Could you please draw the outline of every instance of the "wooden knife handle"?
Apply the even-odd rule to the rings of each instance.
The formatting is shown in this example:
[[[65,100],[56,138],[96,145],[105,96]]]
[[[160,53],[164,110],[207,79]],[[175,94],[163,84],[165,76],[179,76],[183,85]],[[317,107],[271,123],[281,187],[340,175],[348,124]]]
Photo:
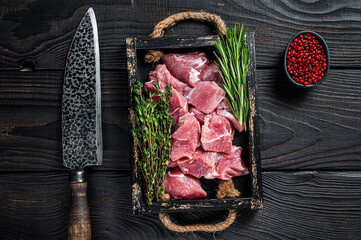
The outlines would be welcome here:
[[[68,240],[91,240],[91,227],[87,197],[87,184],[85,176],[85,172],[81,170],[75,170],[70,172],[71,203],[70,207],[68,227]]]

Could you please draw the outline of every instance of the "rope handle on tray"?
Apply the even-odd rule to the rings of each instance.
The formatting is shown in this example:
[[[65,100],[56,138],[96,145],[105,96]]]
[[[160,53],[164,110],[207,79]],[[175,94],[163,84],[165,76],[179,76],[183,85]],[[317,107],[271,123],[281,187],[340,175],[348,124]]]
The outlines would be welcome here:
[[[235,209],[230,209],[227,218],[223,221],[219,223],[215,224],[201,224],[187,225],[185,226],[174,223],[172,221],[167,213],[159,213],[159,217],[164,226],[173,231],[182,233],[189,232],[199,231],[210,232],[215,232],[222,231],[229,227],[236,219],[237,213]],[[217,194],[217,199],[221,199],[225,197],[233,197],[231,198],[237,197],[240,195],[239,191],[235,189],[232,179],[226,181],[220,181],[219,188]]]
[[[205,22],[212,22],[216,27],[219,34],[225,34],[226,30],[226,26],[220,16],[213,14],[205,12],[187,12],[183,12],[172,15],[160,22],[156,25],[153,31],[148,37],[155,38],[160,38],[164,35],[165,29],[169,28],[173,26],[177,23],[184,20],[195,20]],[[145,57],[145,61],[148,63],[153,63],[159,61],[163,55],[163,52],[158,50],[149,50]]]

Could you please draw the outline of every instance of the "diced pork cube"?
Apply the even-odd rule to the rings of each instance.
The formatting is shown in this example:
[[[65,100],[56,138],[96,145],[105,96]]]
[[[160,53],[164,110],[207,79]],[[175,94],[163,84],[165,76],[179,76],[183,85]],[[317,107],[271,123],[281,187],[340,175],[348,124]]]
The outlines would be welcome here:
[[[193,113],[187,113],[179,118],[178,123],[176,130],[172,135],[172,143],[171,160],[176,161],[184,157],[188,158],[192,158],[193,153],[200,144],[200,126],[198,122]]]
[[[214,62],[212,62],[207,65],[207,66],[203,71],[201,74],[200,79],[203,81],[214,81],[218,84],[224,83],[223,82],[223,80],[219,72],[219,68],[217,66]]]
[[[176,78],[194,88],[196,84],[200,79],[200,75],[202,71],[207,67],[208,61],[204,52],[188,52],[190,53],[174,54],[167,54],[162,57],[162,61],[167,67],[171,74]]]
[[[218,178],[222,180],[228,180],[232,178],[233,177],[239,176],[243,176],[249,174],[249,173],[248,169],[244,163],[241,158],[242,148],[236,146],[232,146],[232,151],[228,154],[221,154],[221,155],[215,165],[215,167],[207,174],[203,176],[207,179],[211,179]]]
[[[232,110],[230,106],[228,104],[225,98],[217,107],[216,112],[217,114],[225,117],[231,122],[232,126],[240,132],[242,132],[244,129],[244,124],[241,125],[234,115]]]
[[[168,70],[165,64],[160,64],[156,66],[156,67],[153,71],[149,73],[149,81],[145,83],[145,90],[155,92],[156,90],[155,85],[157,82],[159,86],[161,91],[165,91],[166,86],[167,84],[176,89],[178,92],[183,93],[184,89],[187,85],[179,80],[172,76]]]
[[[165,189],[165,193],[169,193],[172,199],[176,200],[179,199],[191,199],[202,198],[207,196],[207,194],[202,187],[200,181],[196,178],[192,176],[183,174],[179,168],[175,168],[167,172],[167,176],[162,184]]]
[[[173,118],[175,125],[178,121],[179,117],[187,113],[188,111],[188,104],[186,98],[179,92],[176,89],[172,88],[172,96],[169,100],[169,111]]]
[[[204,119],[206,115],[206,114],[203,113],[195,108],[196,107],[190,106],[189,108],[189,112],[194,113],[194,115],[200,124],[201,125],[205,124],[204,123]]]
[[[212,115],[209,115],[205,117],[204,125],[202,127],[201,143],[204,150],[209,151],[228,153],[232,152],[232,142],[233,138],[232,133],[232,127],[229,121],[225,118],[216,114]]]
[[[233,146],[232,148],[232,152],[228,154],[223,154],[222,158],[217,162],[215,169],[217,173],[217,178],[224,180],[228,180],[232,178],[233,177],[239,176],[243,176],[249,174],[249,173],[248,169],[244,163],[241,158],[242,149],[241,147]]]
[[[223,89],[219,87],[217,83],[209,81],[205,81],[203,82],[199,82],[193,90],[193,91],[190,96],[189,100],[189,104],[193,105],[194,106],[200,111],[206,114],[208,114],[214,111],[219,104],[224,98],[224,93],[225,93]]]
[[[193,176],[199,178],[206,175],[210,173],[215,166],[216,163],[222,154],[221,153],[213,152],[207,152],[202,149],[203,148],[198,148],[194,153],[192,157],[192,159],[186,159],[184,160],[182,159],[178,161],[179,168],[181,169],[183,173],[192,175]]]

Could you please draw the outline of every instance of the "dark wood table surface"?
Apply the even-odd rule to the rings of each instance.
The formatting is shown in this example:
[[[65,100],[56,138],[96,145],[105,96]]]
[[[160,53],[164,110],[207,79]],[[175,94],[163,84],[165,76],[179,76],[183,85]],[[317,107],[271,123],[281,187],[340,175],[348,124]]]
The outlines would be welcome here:
[[[286,1],[174,0],[169,1],[105,0],[90,1],[2,0],[0,4],[0,239],[66,239],[69,204],[68,171],[62,165],[61,134],[61,102],[63,78],[65,61],[70,42],[83,15],[90,6],[94,8],[98,23],[101,60],[103,129],[104,143],[104,158],[102,167],[87,168],[89,184],[88,192],[93,235],[94,239],[267,239],[275,238],[288,239],[359,239],[361,235],[361,7],[361,1],[321,0]],[[129,36],[147,36],[156,23],[170,15],[187,10],[204,10],[220,15],[228,25],[235,23],[243,23],[256,33],[257,83],[257,98],[261,123],[260,129],[264,202],[264,209],[256,212],[240,210],[236,221],[229,229],[215,234],[201,233],[178,234],[167,230],[159,220],[157,215],[133,216],[131,210],[129,145],[127,121],[128,116],[125,38]],[[298,89],[287,82],[282,66],[282,56],[288,40],[300,30],[314,30],[324,37],[330,49],[331,67],[327,80],[321,85],[310,90]],[[201,36],[214,34],[214,28],[209,25],[191,21],[178,24],[166,33],[167,36]],[[183,224],[204,222],[212,223],[224,219],[225,211],[213,212],[185,213],[173,214],[174,219]],[[35,71],[19,71],[24,66],[33,67]]]

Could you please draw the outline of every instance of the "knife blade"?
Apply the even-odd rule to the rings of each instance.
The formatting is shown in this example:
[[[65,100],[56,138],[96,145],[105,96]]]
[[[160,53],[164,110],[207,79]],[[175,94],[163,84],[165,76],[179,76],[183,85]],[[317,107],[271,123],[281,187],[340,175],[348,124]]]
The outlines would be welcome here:
[[[102,143],[101,108],[100,64],[98,34],[96,19],[93,9],[89,8],[82,19],[76,31],[70,46],[67,57],[64,78],[62,108],[62,138],[63,160],[64,166],[71,169],[70,176],[71,203],[70,205],[68,229],[68,239],[91,239],[91,229],[88,204],[87,199],[87,184],[85,172],[83,171],[84,167],[91,165],[102,165]]]

